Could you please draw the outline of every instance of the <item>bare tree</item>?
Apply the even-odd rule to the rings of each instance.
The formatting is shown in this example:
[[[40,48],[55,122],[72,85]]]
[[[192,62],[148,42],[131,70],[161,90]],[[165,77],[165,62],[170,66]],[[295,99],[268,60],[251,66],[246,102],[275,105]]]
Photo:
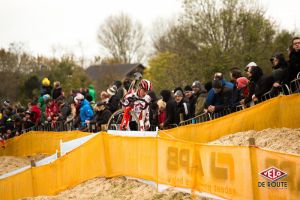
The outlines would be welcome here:
[[[127,63],[138,62],[143,59],[143,53],[142,49],[145,44],[144,35],[142,25],[138,22],[133,22],[131,18],[127,15],[123,13],[122,14],[109,16],[100,27],[97,36],[99,42],[104,49],[111,55],[113,59],[120,63]]]

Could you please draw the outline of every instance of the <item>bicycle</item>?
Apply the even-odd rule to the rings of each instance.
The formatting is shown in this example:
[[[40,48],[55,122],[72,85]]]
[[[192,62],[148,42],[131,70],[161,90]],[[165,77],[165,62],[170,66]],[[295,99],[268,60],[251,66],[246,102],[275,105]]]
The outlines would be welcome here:
[[[149,114],[146,109],[147,109],[151,98],[147,95],[141,95],[144,97],[140,98],[139,89],[143,89],[146,91],[152,90],[152,84],[147,80],[140,80],[142,77],[140,73],[135,73],[135,80],[131,84],[127,94],[123,98],[120,102],[123,108],[116,111],[111,117],[108,122],[108,130],[148,130],[148,125],[145,121],[147,122],[147,118]],[[141,88],[137,88],[137,83],[138,83]]]

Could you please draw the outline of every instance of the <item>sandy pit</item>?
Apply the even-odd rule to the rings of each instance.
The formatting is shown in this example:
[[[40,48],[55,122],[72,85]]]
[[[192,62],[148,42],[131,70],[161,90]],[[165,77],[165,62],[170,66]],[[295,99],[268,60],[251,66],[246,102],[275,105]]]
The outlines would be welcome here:
[[[111,179],[103,178],[95,178],[78,185],[73,188],[60,193],[55,196],[41,196],[33,198],[23,198],[23,200],[67,200],[71,199],[90,200],[152,200],[156,199],[163,200],[188,200],[192,199],[191,195],[187,193],[179,192],[173,189],[168,189],[162,192],[157,192],[155,188],[151,186],[144,183],[138,182],[137,180],[127,179],[124,177],[116,177]],[[212,198],[204,198],[196,197],[193,199],[201,200],[208,200]]]
[[[33,160],[38,161],[48,156],[49,155],[42,154],[38,154],[34,156],[23,157],[9,156],[1,156],[0,159],[0,175],[4,174],[17,169],[25,166],[30,165],[30,162],[33,158]]]
[[[266,149],[280,152],[296,154],[300,155],[300,129],[278,128],[280,129],[266,129],[261,131],[257,131],[251,130],[252,131],[241,132],[234,134],[225,136],[218,139],[208,143],[211,144],[233,145],[244,146],[249,146],[249,138],[255,138],[255,142],[256,146]]]

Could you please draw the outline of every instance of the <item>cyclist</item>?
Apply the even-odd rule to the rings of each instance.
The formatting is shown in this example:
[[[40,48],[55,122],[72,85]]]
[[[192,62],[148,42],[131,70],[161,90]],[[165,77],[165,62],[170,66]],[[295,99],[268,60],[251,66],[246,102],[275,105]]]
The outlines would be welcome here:
[[[149,80],[143,79],[142,79],[139,84],[137,90],[138,91],[132,91],[132,92],[125,95],[124,100],[124,104],[122,105],[127,105],[124,111],[124,115],[121,124],[121,130],[125,129],[128,127],[130,119],[130,112],[131,110],[135,113],[138,118],[140,126],[140,130],[143,131],[148,130],[150,127],[149,114],[149,106],[148,106],[151,100],[151,98],[147,93],[148,91],[152,91],[152,84]]]

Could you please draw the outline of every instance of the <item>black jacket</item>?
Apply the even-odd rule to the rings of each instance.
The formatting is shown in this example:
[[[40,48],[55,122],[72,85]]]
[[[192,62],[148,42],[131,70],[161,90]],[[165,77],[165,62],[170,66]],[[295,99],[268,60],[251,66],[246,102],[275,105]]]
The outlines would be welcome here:
[[[300,71],[300,52],[295,52],[294,50],[290,53],[289,58],[289,62],[288,71],[289,81],[291,81],[297,77],[297,75]]]

